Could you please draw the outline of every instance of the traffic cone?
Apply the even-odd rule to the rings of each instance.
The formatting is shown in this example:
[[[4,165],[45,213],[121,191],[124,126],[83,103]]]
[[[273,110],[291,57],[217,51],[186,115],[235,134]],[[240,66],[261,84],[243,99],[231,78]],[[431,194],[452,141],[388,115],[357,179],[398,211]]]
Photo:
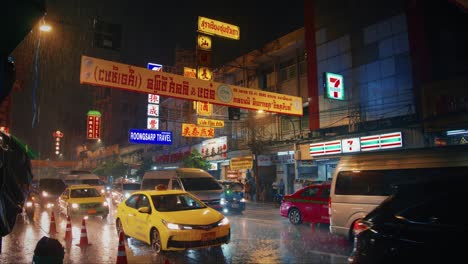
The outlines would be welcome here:
[[[54,212],[52,211],[51,219],[50,223],[49,234],[55,234],[57,233],[55,221]]]
[[[81,232],[80,239],[80,243],[75,245],[82,247],[83,246],[88,246],[92,244],[88,243],[87,233],[85,224],[85,220],[83,217],[82,221]]]
[[[69,214],[67,218],[67,222],[65,236],[64,240],[67,242],[71,242],[72,238],[71,227],[71,220]]]
[[[120,232],[119,237],[119,241],[117,257],[116,264],[127,264],[127,258],[125,248],[124,237],[124,233],[122,232]]]

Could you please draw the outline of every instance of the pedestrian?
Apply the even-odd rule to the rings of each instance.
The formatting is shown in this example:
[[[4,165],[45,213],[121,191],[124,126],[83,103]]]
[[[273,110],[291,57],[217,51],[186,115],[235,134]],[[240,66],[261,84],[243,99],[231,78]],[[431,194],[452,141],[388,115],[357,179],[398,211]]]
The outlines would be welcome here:
[[[283,195],[284,195],[284,190],[285,186],[283,180],[284,179],[280,179],[279,183],[277,184],[277,188],[278,194]]]
[[[62,264],[63,262],[65,252],[64,248],[60,242],[56,239],[43,236],[38,242],[34,251],[34,254],[32,262],[34,264]]]
[[[251,185],[250,182],[246,181],[244,188],[246,190],[244,190],[246,198],[246,199],[250,200],[248,199],[251,199],[250,193],[251,189]]]

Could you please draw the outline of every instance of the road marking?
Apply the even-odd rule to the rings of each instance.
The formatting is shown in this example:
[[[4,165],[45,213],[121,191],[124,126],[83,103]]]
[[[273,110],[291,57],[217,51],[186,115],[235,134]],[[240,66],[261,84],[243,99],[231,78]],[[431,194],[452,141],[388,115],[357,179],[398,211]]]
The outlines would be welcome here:
[[[314,250],[310,250],[308,251],[314,254],[324,255],[343,258],[347,258],[350,256],[337,254],[326,252]]]

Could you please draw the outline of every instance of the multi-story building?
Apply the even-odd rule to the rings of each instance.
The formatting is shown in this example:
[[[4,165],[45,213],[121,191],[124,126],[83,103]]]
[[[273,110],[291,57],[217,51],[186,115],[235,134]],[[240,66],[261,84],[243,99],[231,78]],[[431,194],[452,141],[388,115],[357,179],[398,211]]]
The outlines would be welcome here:
[[[466,11],[450,1],[397,1],[385,2],[363,1],[305,1],[305,27],[297,30],[237,59],[218,70],[217,81],[247,87],[303,97],[304,114],[301,118],[271,114],[260,117],[252,111],[245,112],[240,128],[232,128],[232,145],[243,149],[247,145],[250,150],[263,155],[256,161],[259,183],[265,186],[281,177],[285,180],[287,193],[292,192],[308,180],[329,180],[340,157],[361,151],[381,151],[393,147],[405,148],[426,147],[441,144],[465,144],[467,140],[467,101],[463,91],[467,84],[467,51],[455,48],[467,43],[467,31],[463,26],[467,21]],[[342,83],[328,97],[326,86],[328,78],[327,73]]]

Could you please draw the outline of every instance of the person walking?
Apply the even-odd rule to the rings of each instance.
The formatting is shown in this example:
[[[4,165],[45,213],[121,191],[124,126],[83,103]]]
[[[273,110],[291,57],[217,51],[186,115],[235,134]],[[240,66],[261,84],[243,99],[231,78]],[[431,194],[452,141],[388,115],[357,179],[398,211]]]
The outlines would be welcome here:
[[[283,180],[284,179],[280,179],[280,180],[277,185],[277,188],[278,194],[283,195],[284,195],[284,190],[285,186]]]

